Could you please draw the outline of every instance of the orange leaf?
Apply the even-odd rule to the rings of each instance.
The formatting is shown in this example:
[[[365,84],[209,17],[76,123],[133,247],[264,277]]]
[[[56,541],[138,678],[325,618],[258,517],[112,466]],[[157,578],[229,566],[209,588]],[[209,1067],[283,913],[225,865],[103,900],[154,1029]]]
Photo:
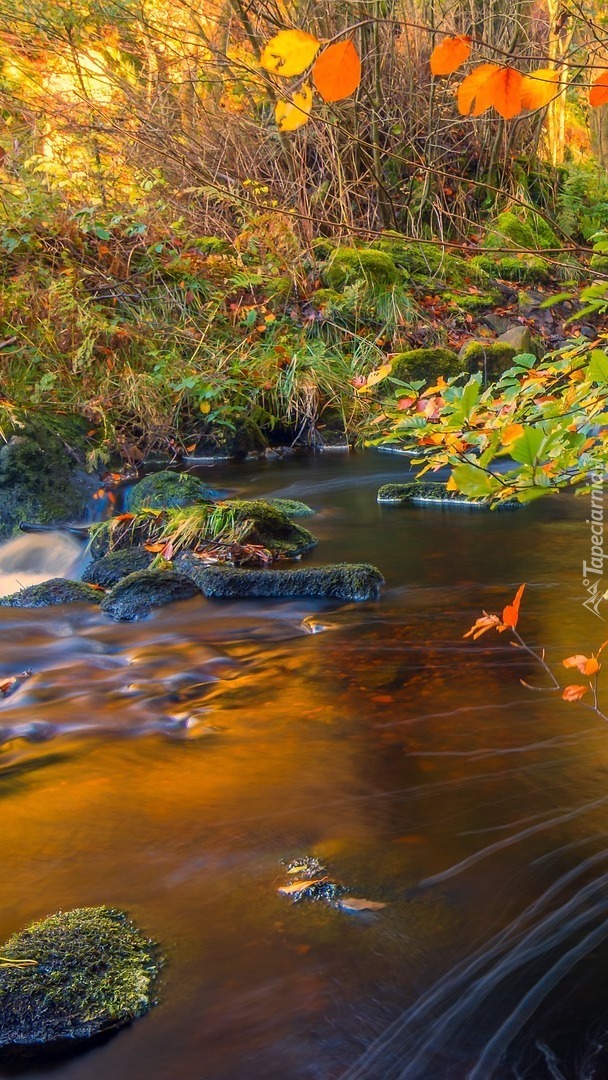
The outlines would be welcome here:
[[[430,60],[431,73],[435,76],[448,75],[455,71],[468,59],[471,49],[471,37],[459,35],[452,37],[447,37],[440,44],[436,46],[431,55]]]
[[[508,445],[520,437],[524,432],[524,426],[518,423],[514,423],[506,426],[501,433],[501,445]]]
[[[144,545],[144,549],[152,553],[159,553],[163,552],[165,547],[165,543],[159,542],[154,543],[147,543]]]
[[[521,600],[526,584],[522,584],[518,589],[511,605],[508,605],[503,609],[502,620],[505,626],[515,630],[517,625]]]
[[[536,110],[546,106],[559,94],[559,75],[557,71],[550,69],[540,69],[523,76],[521,86],[521,108],[531,110]]]
[[[589,102],[592,107],[598,107],[608,103],[608,71],[604,71],[594,82],[591,88],[589,98]]]
[[[562,695],[563,700],[570,702],[576,702],[589,690],[589,686],[585,686],[573,684],[564,688]]]
[[[116,523],[124,521],[129,521],[135,518],[135,513],[124,513],[116,516],[113,520]]]
[[[567,668],[577,668],[583,674],[589,676],[597,673],[601,666],[595,656],[589,658],[582,654],[577,654],[563,660],[563,666]]]
[[[483,88],[493,74],[500,70],[497,64],[486,63],[478,66],[463,80],[458,89],[458,111],[463,115],[471,114],[473,103],[481,92]],[[486,108],[490,107],[490,102],[481,109],[475,109],[474,115],[478,115]]]
[[[503,118],[508,119],[512,118],[520,113],[522,109],[522,101],[521,97],[523,78],[520,72],[508,67],[502,67],[491,76],[484,88],[490,99],[490,103]]]
[[[361,62],[355,46],[352,40],[346,39],[329,46],[321,53],[313,67],[312,76],[315,87],[325,102],[335,102],[348,97],[354,93],[361,81]]]
[[[478,618],[472,627],[462,636],[465,638],[472,636],[475,641],[483,634],[493,628],[500,629],[505,629],[497,615],[484,612],[482,616]]]

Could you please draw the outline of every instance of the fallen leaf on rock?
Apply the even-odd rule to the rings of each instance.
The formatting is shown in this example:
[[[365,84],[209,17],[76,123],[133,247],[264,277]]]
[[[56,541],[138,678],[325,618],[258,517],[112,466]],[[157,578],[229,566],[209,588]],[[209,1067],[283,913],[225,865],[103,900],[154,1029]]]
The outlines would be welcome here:
[[[385,903],[371,901],[363,898],[347,897],[343,897],[337,901],[339,905],[343,910],[355,912],[364,911],[375,911],[380,910],[387,906]]]
[[[308,880],[295,882],[279,887],[278,892],[284,895],[293,896],[303,892],[308,889],[326,882],[328,878],[324,877],[322,878],[310,879]]]

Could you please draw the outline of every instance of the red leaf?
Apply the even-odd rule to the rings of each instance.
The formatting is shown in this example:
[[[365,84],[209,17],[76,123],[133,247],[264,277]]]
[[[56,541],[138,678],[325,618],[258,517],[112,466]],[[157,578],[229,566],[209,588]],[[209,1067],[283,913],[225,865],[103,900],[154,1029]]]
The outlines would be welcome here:
[[[518,621],[521,600],[525,587],[525,583],[519,587],[511,605],[508,605],[503,609],[502,620],[505,626],[512,629],[516,628]]]
[[[431,73],[435,76],[448,75],[455,71],[468,59],[471,49],[471,37],[459,35],[452,37],[447,37],[440,44],[436,46],[430,58]]]

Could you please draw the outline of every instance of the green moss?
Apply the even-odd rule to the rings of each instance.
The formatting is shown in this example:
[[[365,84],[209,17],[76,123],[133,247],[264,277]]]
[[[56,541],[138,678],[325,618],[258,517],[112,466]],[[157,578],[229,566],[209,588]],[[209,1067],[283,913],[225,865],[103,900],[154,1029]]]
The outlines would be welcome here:
[[[487,275],[482,269],[472,265],[471,262],[445,249],[439,243],[427,244],[410,240],[398,233],[386,232],[377,240],[373,242],[372,247],[389,255],[397,267],[406,271],[413,281],[423,285],[433,278],[439,278],[452,285],[464,285],[467,281],[482,284],[487,283]]]
[[[193,246],[203,254],[208,255],[212,255],[229,253],[233,251],[232,245],[226,240],[220,237],[212,236],[197,237],[194,241]]]
[[[350,564],[342,563],[328,566],[299,568],[294,570],[252,570],[221,566],[209,566],[190,554],[185,554],[177,561],[180,569],[191,576],[206,597],[274,597],[279,598],[314,597],[352,601],[376,599],[384,582],[378,569],[367,563]]]
[[[552,276],[549,266],[543,259],[533,255],[510,256],[498,257],[491,255],[480,255],[473,258],[471,262],[484,270],[493,277],[515,282],[527,284],[537,284],[549,282]]]
[[[504,373],[512,364],[514,358],[518,353],[516,347],[506,342],[495,341],[484,344],[474,341],[467,345],[462,354],[462,362],[465,369],[471,373],[482,371],[487,379],[493,379]]]
[[[98,605],[101,601],[102,593],[88,584],[61,578],[54,578],[36,585],[29,586],[15,593],[0,598],[0,606],[11,607],[36,608],[69,603],[84,603]]]
[[[217,493],[192,474],[164,471],[149,474],[127,491],[125,498],[125,508],[130,512],[136,512],[145,507],[159,509],[188,506],[202,500],[207,501],[217,498]]]
[[[325,283],[329,288],[340,291],[346,286],[361,282],[371,285],[392,285],[397,283],[399,276],[395,263],[389,255],[381,251],[363,248],[339,248],[334,253],[329,264],[324,270],[323,277]]]
[[[198,589],[191,579],[181,574],[170,571],[161,570],[155,571],[145,570],[131,574],[119,581],[103,599],[101,605],[101,610],[118,621],[134,621],[146,616],[154,609],[177,601],[191,598],[198,593]]]
[[[114,551],[90,563],[86,568],[82,575],[83,582],[107,588],[111,588],[124,578],[135,572],[148,569],[150,565],[155,559],[155,555],[142,547],[133,547],[124,550]]]
[[[315,291],[311,298],[311,302],[317,309],[330,308],[335,308],[339,310],[343,310],[345,305],[345,298],[343,294],[331,288],[320,288]],[[347,303],[347,307],[353,306]]]
[[[292,517],[299,516],[308,516],[316,514],[314,510],[306,504],[298,500],[294,500],[286,498],[272,498],[267,500],[271,506],[273,506],[288,516]]]
[[[12,936],[0,949],[2,957],[15,960],[33,960],[34,964],[22,967],[0,965],[0,1047],[31,1046],[68,1040],[85,1039],[128,1023],[145,1014],[153,1004],[153,986],[159,971],[159,962],[154,945],[141,934],[124,912],[104,907],[78,909],[53,915]]]
[[[462,312],[471,313],[483,312],[500,304],[503,299],[502,295],[498,289],[480,293],[472,293],[442,292],[442,298],[453,310]]]
[[[484,247],[494,248],[503,247],[523,248],[532,250],[548,248],[553,249],[559,249],[560,243],[557,237],[550,227],[540,216],[533,214],[526,215],[525,219],[512,211],[505,211],[499,215],[491,225],[484,241]]]
[[[396,378],[405,381],[422,379],[429,380],[434,380],[440,376],[448,377],[459,373],[463,370],[463,366],[455,352],[447,348],[437,347],[409,350],[398,354],[393,358],[391,374]]]

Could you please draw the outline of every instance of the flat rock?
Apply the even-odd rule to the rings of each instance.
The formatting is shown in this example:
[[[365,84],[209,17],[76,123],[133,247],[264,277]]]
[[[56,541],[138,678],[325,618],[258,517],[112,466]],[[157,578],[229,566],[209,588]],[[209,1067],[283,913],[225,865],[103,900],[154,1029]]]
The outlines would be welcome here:
[[[153,1004],[153,985],[159,971],[159,963],[153,943],[144,937],[123,911],[104,907],[91,907],[57,913],[15,934],[0,947],[0,1048],[32,1047],[72,1040],[87,1039],[129,1023],[147,1012]]]
[[[234,568],[229,566],[209,565],[191,553],[185,553],[176,560],[176,569],[190,577],[206,597],[245,598],[282,598],[307,597],[337,599],[345,601],[361,601],[374,599],[379,596],[384,580],[379,570],[370,564],[362,563],[352,564],[344,563],[318,567],[305,567],[287,570]]]
[[[82,575],[82,581],[105,588],[111,588],[124,578],[133,573],[148,569],[155,557],[154,553],[148,551],[142,546],[135,547],[111,552],[101,558],[93,560],[86,568]]]
[[[86,583],[62,578],[54,578],[41,583],[27,587],[13,594],[0,598],[0,606],[9,607],[38,608],[55,605],[74,603],[100,604],[103,596],[101,591]]]
[[[201,501],[210,501],[218,497],[217,492],[189,473],[165,470],[155,473],[151,473],[127,490],[124,501],[125,509],[129,512],[136,512],[145,507],[155,509],[178,508],[188,506]]]
[[[487,510],[491,509],[490,501],[482,498],[476,499],[467,497],[458,492],[447,491],[445,482],[420,482],[414,481],[407,483],[392,483],[384,485],[378,490],[377,501],[381,504],[437,504],[441,506],[449,506]],[[511,509],[518,508],[522,505],[515,500],[507,500],[496,505],[495,509]]]

